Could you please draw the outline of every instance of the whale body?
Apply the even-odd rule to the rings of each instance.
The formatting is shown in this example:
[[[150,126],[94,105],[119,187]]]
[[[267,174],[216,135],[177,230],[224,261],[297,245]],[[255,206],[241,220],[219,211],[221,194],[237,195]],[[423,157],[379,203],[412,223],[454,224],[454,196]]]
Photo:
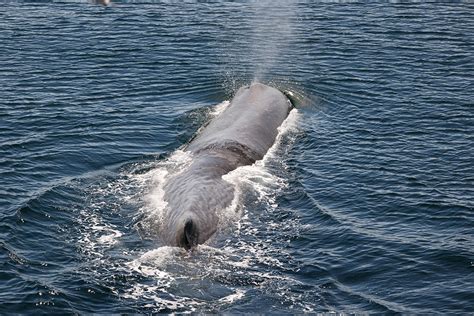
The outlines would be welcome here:
[[[192,161],[186,169],[168,180],[164,187],[164,198],[168,205],[164,215],[160,233],[162,240],[166,245],[182,247],[188,250],[206,241],[216,232],[219,220],[218,211],[223,209],[230,205],[234,196],[234,190],[231,184],[222,179],[222,176],[241,166],[252,164],[256,161],[262,159],[275,140],[278,133],[278,128],[288,115],[292,107],[291,102],[281,91],[260,83],[254,83],[238,90],[231,102],[223,112],[213,120],[186,146],[185,150],[192,154]]]

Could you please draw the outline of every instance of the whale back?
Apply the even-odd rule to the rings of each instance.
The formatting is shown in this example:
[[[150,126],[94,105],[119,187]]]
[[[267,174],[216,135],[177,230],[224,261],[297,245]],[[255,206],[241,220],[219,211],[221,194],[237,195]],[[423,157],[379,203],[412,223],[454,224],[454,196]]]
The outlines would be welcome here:
[[[164,187],[165,191],[165,199],[168,204],[167,211],[161,232],[161,237],[165,243],[170,245],[181,246],[188,249],[195,245],[203,243],[212,236],[217,229],[219,219],[217,214],[221,210],[225,209],[231,202],[234,194],[233,187],[220,176],[221,172],[210,166],[206,166],[214,159],[210,157],[202,156],[196,158],[192,165],[182,172],[169,180]],[[192,231],[192,236],[184,236],[186,232],[191,233]]]
[[[291,104],[287,97],[277,89],[258,83],[240,88],[229,105],[220,116],[209,123],[201,133],[189,144],[188,149],[193,152],[197,152],[205,148],[212,147],[224,147],[231,144],[246,150],[257,159],[261,159],[273,144],[278,132],[278,128],[285,119],[291,109]]]

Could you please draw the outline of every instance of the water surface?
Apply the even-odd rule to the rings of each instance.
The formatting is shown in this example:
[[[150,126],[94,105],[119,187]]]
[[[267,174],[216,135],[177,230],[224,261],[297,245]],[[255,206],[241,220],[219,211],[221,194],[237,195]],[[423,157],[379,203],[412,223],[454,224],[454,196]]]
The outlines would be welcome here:
[[[0,5],[0,313],[59,313],[237,312],[283,313],[322,312],[368,313],[465,313],[474,311],[474,176],[473,139],[474,131],[474,6],[469,3],[340,4],[305,1],[258,2],[254,1],[220,2],[124,1],[105,7],[79,1],[7,1]],[[180,150],[201,126],[221,112],[239,86],[258,80],[291,93],[298,109],[292,112],[280,132],[278,141],[262,162],[237,170],[225,177],[239,192],[231,208],[222,211],[220,232],[192,255],[162,245],[157,235],[163,207],[162,182],[193,159]]]

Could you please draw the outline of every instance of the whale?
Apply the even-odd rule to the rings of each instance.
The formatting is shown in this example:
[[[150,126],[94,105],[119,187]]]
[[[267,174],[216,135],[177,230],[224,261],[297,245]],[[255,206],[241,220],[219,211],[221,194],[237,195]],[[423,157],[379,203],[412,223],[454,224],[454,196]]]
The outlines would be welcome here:
[[[276,139],[279,127],[287,117],[292,108],[292,103],[280,90],[261,83],[254,83],[242,87],[238,90],[225,110],[203,127],[197,134],[183,149],[191,154],[191,162],[186,168],[168,179],[164,185],[164,199],[167,204],[163,217],[159,234],[165,245],[184,248],[187,250],[194,249],[197,245],[205,243],[217,231],[219,223],[219,212],[230,205],[234,197],[234,187],[228,182],[224,180],[223,176],[241,166],[250,165],[263,158]]]

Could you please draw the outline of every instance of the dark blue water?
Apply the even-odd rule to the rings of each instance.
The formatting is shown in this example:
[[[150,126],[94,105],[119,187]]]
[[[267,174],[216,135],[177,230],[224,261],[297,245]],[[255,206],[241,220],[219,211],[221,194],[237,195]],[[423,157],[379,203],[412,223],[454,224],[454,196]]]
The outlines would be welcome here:
[[[20,1],[0,3],[0,313],[77,313],[224,312],[295,313],[312,312],[441,314],[474,312],[474,4],[467,3],[336,4],[307,1],[264,2],[248,1],[226,2],[189,1],[121,2],[107,8],[85,2]],[[226,176],[238,193],[231,208],[222,211],[220,229],[215,237],[192,254],[162,245],[157,235],[163,208],[162,183],[192,159],[180,150],[202,125],[220,113],[238,87],[256,79],[291,93],[297,108],[283,125],[277,142],[264,160]]]

